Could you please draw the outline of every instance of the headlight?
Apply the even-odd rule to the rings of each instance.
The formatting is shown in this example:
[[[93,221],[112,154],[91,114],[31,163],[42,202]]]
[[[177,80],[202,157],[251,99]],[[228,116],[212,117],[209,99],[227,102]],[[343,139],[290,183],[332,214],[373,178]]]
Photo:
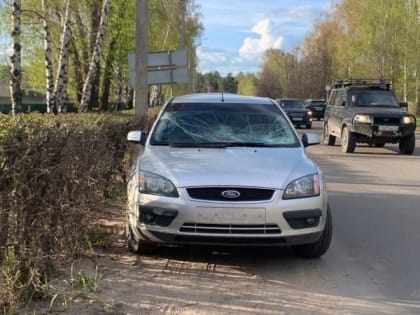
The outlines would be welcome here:
[[[371,123],[372,121],[370,116],[369,115],[357,114],[359,115],[355,115],[353,119],[353,123]]]
[[[402,124],[414,124],[415,122],[415,120],[413,116],[405,116],[403,117],[402,118]]]
[[[165,178],[155,174],[147,172],[140,171],[139,178],[139,189],[141,193],[166,196],[171,197],[179,197],[178,193],[175,187],[172,182]]]
[[[319,177],[316,173],[311,175],[305,176],[297,179],[289,183],[283,195],[283,199],[291,199],[308,197],[319,196],[320,194],[320,184]]]
[[[312,111],[309,110],[307,113],[310,117],[312,115]]]

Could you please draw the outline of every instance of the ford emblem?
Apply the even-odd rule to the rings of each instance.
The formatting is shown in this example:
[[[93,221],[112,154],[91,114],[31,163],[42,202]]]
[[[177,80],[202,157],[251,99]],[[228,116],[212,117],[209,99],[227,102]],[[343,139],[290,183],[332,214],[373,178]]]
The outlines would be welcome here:
[[[239,192],[235,190],[226,190],[221,193],[221,194],[224,198],[233,199],[238,198],[240,196],[240,192]]]

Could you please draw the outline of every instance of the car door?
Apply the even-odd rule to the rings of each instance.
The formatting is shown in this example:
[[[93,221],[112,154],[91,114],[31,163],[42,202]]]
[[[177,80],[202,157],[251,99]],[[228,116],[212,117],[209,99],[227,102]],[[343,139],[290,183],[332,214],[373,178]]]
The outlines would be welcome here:
[[[334,102],[332,108],[332,113],[330,114],[331,118],[330,133],[336,136],[340,137],[341,135],[341,130],[342,122],[345,116],[345,112],[347,111],[346,104],[346,94],[344,90],[338,90],[335,96]]]

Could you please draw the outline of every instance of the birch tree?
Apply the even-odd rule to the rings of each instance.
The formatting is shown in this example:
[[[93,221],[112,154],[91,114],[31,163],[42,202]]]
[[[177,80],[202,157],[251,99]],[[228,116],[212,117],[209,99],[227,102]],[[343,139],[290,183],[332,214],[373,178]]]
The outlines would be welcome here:
[[[57,108],[55,104],[54,85],[52,57],[52,46],[51,33],[49,24],[49,20],[47,19],[46,0],[42,0],[43,21],[44,35],[45,60],[46,85],[46,101],[47,113],[56,112]]]
[[[11,68],[10,72],[11,74],[10,87],[12,102],[12,114],[16,114],[22,110],[22,106],[21,71],[21,15],[22,9],[20,0],[11,0],[10,4],[12,8],[12,30],[11,35],[13,42],[13,52],[10,58],[11,64]]]
[[[91,96],[94,81],[98,68],[99,62],[101,58],[104,39],[106,32],[106,26],[110,11],[111,5],[111,0],[104,0],[103,5],[101,16],[100,24],[99,26],[95,44],[91,59],[89,70],[87,75],[83,89],[82,98],[79,110],[81,112],[87,112],[89,109],[89,104]]]
[[[58,64],[57,77],[54,90],[54,95],[55,99],[54,106],[58,112],[62,112],[63,108],[67,84],[67,77],[68,51],[71,37],[70,20],[70,0],[67,0],[66,7],[63,24],[63,29],[61,41],[61,45]]]

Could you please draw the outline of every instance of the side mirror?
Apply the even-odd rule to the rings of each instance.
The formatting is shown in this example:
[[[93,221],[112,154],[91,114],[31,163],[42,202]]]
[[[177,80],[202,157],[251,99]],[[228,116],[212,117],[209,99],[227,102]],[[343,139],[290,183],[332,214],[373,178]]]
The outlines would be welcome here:
[[[343,101],[341,105],[344,107],[346,106],[346,101]]]
[[[145,144],[146,136],[143,131],[130,131],[127,136],[127,141],[137,143],[144,145]]]
[[[408,103],[406,102],[400,102],[399,104],[400,108],[404,108],[404,109],[408,110]]]

